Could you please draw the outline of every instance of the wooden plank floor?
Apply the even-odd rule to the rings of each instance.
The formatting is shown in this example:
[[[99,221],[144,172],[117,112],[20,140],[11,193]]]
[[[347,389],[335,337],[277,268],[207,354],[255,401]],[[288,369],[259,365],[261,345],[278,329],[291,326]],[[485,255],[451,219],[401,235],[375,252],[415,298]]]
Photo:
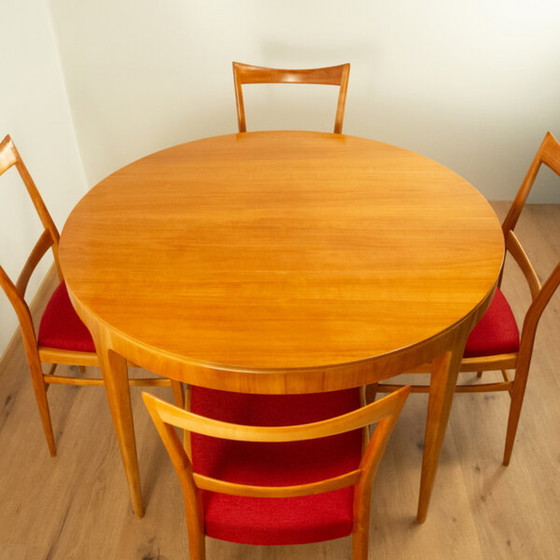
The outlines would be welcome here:
[[[456,395],[428,519],[422,526],[415,523],[427,396],[411,395],[390,443],[374,488],[370,558],[431,560],[548,559],[559,558],[560,536],[560,376],[560,294],[556,295],[545,314],[538,335],[532,370],[512,462],[508,468],[501,465],[509,397],[504,394]],[[140,400],[140,389],[132,390],[143,490],[147,505],[146,518],[136,519],[131,510],[123,472],[103,389],[54,386],[48,391],[58,442],[58,457],[50,458],[41,429],[23,354],[15,354],[0,372],[0,560],[175,560],[188,558],[180,490],[167,458]],[[350,559],[350,540],[346,539],[297,547],[253,547],[208,540],[208,558],[221,560]],[[560,206],[530,206],[519,228],[542,271],[547,272],[560,257]],[[504,289],[517,306],[527,300],[516,279],[508,280]],[[153,392],[170,399],[170,389],[162,388]],[[501,218],[507,205],[496,202],[495,207]]]

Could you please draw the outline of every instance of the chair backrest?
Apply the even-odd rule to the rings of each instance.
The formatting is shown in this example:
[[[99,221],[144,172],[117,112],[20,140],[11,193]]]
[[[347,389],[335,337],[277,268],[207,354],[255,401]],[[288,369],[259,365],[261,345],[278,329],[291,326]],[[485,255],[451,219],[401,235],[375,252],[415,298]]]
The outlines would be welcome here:
[[[355,485],[354,498],[354,515],[367,525],[369,518],[369,503],[373,479],[387,442],[410,391],[409,387],[405,387],[380,400],[340,416],[308,424],[290,426],[270,427],[239,425],[207,418],[178,408],[147,393],[143,393],[144,401],[160,436],[168,452],[182,487],[185,504],[190,540],[199,539],[204,527],[200,490],[240,496],[261,497],[292,497],[323,493]],[[292,442],[316,439],[357,430],[375,423],[376,427],[364,451],[361,462],[356,469],[332,478],[291,486],[259,486],[227,482],[195,472],[191,461],[180,440],[175,428],[221,439],[249,442]]]
[[[246,122],[242,88],[243,84],[284,83],[329,85],[340,86],[334,129],[334,133],[342,133],[344,113],[350,67],[349,63],[336,66],[310,69],[281,69],[262,67],[233,62],[233,69],[239,131],[246,132]]]
[[[551,133],[547,132],[534,158],[505,219],[502,226],[507,250],[518,264],[528,284],[532,298],[532,302],[525,316],[521,337],[520,360],[530,360],[538,323],[543,312],[560,283],[560,264],[559,262],[543,284],[538,275],[514,230],[542,164],[546,165],[558,175],[560,175],[560,144]]]
[[[8,134],[0,144],[0,177],[10,168],[15,167],[31,199],[43,226],[43,230],[38,240],[35,244],[24,266],[15,283],[10,278],[2,266],[0,266],[0,285],[15,309],[24,335],[24,341],[34,347],[32,352],[36,352],[35,337],[30,311],[25,301],[25,293],[30,279],[37,265],[48,250],[52,250],[57,271],[61,280],[62,276],[58,261],[58,254],[59,232],[41,197],[39,192],[12,140]]]

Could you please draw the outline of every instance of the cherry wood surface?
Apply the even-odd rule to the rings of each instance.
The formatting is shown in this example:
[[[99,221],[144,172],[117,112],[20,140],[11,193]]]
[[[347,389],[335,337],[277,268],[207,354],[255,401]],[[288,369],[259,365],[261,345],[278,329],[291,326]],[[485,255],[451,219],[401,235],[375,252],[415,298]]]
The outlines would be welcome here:
[[[432,359],[433,366],[418,520],[425,519],[461,356],[468,333],[485,310],[496,286],[505,247],[498,218],[483,196],[457,174],[423,156],[379,142],[336,134],[282,131],[246,133],[206,139],[169,148],[128,165],[99,183],[76,206],[62,231],[60,260],[74,305],[92,333],[99,354],[135,511],[143,515],[129,392],[125,382],[126,359],[152,371],[184,382],[235,391],[281,393],[322,391],[367,384]]]
[[[87,323],[103,323],[120,349],[139,346],[138,354],[157,365],[157,355],[164,352],[183,364],[185,381],[205,381],[198,368],[220,368],[220,386],[229,385],[227,371],[268,373],[275,379],[274,370],[317,369],[363,362],[434,337],[458,323],[484,302],[494,287],[504,252],[499,220],[482,196],[456,174],[422,156],[370,140],[325,134],[273,132],[232,135],[183,144],[144,158],[108,177],[87,194],[71,214],[64,228],[59,255],[74,302]],[[251,389],[231,384],[227,389]]]

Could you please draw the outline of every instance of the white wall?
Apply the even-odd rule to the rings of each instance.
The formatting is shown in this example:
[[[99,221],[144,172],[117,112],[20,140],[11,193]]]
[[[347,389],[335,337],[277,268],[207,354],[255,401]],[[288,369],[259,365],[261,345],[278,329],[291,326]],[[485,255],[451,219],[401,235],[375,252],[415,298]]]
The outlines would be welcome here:
[[[549,129],[560,138],[560,2],[556,0],[345,0],[27,0],[2,0],[0,24],[2,84],[0,91],[0,135],[12,134],[59,227],[83,192],[113,170],[145,154],[176,143],[237,130],[230,61],[235,60],[271,66],[306,67],[352,62],[344,132],[382,140],[420,152],[441,162],[463,175],[492,200],[511,199],[544,132]],[[255,89],[247,96],[249,128],[330,128],[333,95],[296,88],[279,93]],[[29,211],[11,183],[8,198],[10,206],[0,206],[0,253],[9,273],[19,269],[25,244],[31,242]],[[0,300],[0,351],[15,326],[11,309]],[[537,200],[560,202],[560,193],[549,176],[541,185],[543,195]],[[9,241],[26,237],[24,241],[9,250]]]
[[[0,91],[0,140],[7,134],[11,135],[37,184],[58,226],[62,226],[69,211],[85,191],[85,178],[75,139],[69,106],[49,13],[45,0],[1,0],[0,35],[2,42],[0,51],[1,86]],[[15,170],[11,168],[2,178],[0,193],[0,252],[2,265],[13,278],[18,274],[30,249],[38,238],[39,224]],[[4,296],[0,293],[0,355],[17,326],[15,314]],[[31,296],[49,264],[45,264],[30,287]]]
[[[548,128],[560,138],[560,2],[556,0],[345,0],[205,0],[81,0],[50,0],[81,150],[90,186],[118,167],[153,150],[200,137],[231,132],[236,130],[234,99],[230,63],[235,60],[273,66],[300,67],[334,64],[349,61],[352,65],[344,132],[386,141],[426,154],[459,172],[491,199],[511,199],[537,146]],[[264,119],[264,95],[247,108],[250,128],[284,127],[327,128],[319,117],[327,97],[303,114],[295,111],[292,120],[287,117],[295,102],[287,92],[288,107]],[[559,189],[544,194],[540,201],[560,200]],[[296,97],[304,96],[303,90],[296,88]],[[275,93],[269,101],[279,101]]]

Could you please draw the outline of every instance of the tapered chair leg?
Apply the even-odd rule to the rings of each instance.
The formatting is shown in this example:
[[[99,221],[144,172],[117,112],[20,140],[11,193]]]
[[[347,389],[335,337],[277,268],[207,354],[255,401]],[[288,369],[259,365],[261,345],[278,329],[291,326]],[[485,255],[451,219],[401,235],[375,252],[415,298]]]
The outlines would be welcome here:
[[[171,384],[175,405],[180,408],[184,409],[185,405],[185,397],[182,383],[171,379]]]
[[[183,430],[183,446],[188,457],[190,458],[192,457],[191,434],[189,431]],[[185,395],[184,409],[191,412],[192,392],[192,385],[187,384],[185,388],[184,397]]]
[[[353,533],[352,538],[352,560],[368,560],[369,532],[369,527],[361,527]]]
[[[205,537],[202,535],[193,536],[189,533],[189,560],[206,560]]]
[[[511,399],[506,436],[506,440],[503,459],[503,465],[505,466],[509,465],[517,431],[527,383],[528,376],[526,371],[524,373],[518,369],[513,386],[511,395]]]
[[[46,385],[43,380],[42,370],[37,372],[35,367],[31,368],[31,376],[33,388],[40,416],[50,455],[54,457],[57,453],[50,411],[47,398]]]
[[[378,385],[377,383],[373,383],[368,385],[367,385],[365,389],[365,404],[368,404],[375,401],[377,394]]]

